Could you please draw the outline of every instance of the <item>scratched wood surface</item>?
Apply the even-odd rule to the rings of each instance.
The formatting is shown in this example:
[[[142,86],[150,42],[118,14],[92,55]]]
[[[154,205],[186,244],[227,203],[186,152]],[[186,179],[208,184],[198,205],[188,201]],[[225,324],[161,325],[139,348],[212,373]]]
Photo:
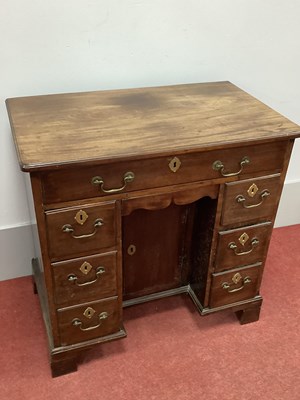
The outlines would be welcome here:
[[[198,151],[237,145],[243,143],[267,142],[289,137],[294,138],[300,136],[300,127],[293,123],[229,82],[213,82],[215,83],[193,84],[135,89],[37,96],[7,99],[7,106],[21,168],[26,171],[56,167],[61,167],[67,164],[75,166],[83,162],[87,165],[102,162],[106,160],[114,160]]]

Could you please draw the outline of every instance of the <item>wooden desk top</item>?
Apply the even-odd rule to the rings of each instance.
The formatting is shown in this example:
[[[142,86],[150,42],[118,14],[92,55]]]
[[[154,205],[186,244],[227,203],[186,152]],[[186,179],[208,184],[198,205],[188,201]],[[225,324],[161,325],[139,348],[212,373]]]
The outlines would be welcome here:
[[[90,165],[108,160],[112,161],[207,150],[250,143],[270,141],[300,137],[300,127],[293,123],[229,82],[193,84],[122,90],[36,96],[10,99],[6,101],[13,133],[18,153],[21,170],[28,171],[57,168],[69,165],[77,166],[81,164]]]

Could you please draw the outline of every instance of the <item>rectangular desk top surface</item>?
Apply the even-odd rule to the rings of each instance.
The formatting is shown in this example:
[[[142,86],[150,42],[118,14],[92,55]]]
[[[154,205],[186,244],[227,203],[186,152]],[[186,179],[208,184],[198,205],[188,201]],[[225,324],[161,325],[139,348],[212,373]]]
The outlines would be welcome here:
[[[253,143],[300,137],[300,127],[290,121],[229,82],[215,82],[161,87],[48,95],[7,99],[7,106],[20,164],[22,170],[29,171],[58,168],[68,165],[90,165],[110,160],[112,161],[207,150]]]

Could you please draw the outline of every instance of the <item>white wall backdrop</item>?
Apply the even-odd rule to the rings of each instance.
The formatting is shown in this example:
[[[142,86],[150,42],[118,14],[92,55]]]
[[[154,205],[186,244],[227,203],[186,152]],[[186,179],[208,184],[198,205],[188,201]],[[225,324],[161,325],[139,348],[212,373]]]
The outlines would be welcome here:
[[[1,139],[0,156],[1,163],[0,174],[0,231],[28,224],[30,220],[27,208],[23,176],[19,171],[11,137],[4,101],[8,97],[63,92],[135,87],[206,81],[229,80],[258,98],[295,122],[300,124],[300,0],[151,0],[30,0],[0,0],[0,135]],[[295,147],[287,178],[287,185],[294,185],[285,190],[288,208],[282,203],[279,214],[280,225],[300,222],[299,200],[300,168],[300,145],[299,140]],[[14,247],[10,242],[2,246],[5,252]],[[19,276],[28,272],[24,265]],[[5,278],[19,275],[15,271],[12,276],[8,274]],[[0,253],[0,268],[3,261]]]

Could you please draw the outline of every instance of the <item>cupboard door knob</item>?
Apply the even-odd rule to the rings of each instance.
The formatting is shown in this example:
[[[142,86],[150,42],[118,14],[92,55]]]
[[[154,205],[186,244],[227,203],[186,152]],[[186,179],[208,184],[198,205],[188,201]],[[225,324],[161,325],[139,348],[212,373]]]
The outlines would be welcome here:
[[[119,188],[105,189],[104,186],[104,180],[102,177],[98,176],[93,177],[91,183],[94,185],[99,185],[101,191],[107,194],[111,194],[120,192],[126,188],[127,183],[132,183],[135,177],[135,176],[133,172],[126,172],[123,177],[124,184],[120,187]]]
[[[226,172],[225,166],[224,165],[222,161],[218,160],[217,160],[213,163],[212,168],[217,171],[220,171],[221,175],[225,177],[229,177],[238,175],[243,171],[243,167],[251,162],[248,156],[244,156],[240,162],[240,169],[236,172]]]
[[[105,222],[101,219],[99,218],[97,219],[96,219],[93,225],[94,225],[94,231],[90,233],[87,234],[77,235],[74,234],[74,229],[71,224],[66,224],[62,226],[62,231],[65,233],[70,233],[73,238],[75,239],[79,239],[88,238],[93,236],[97,233],[97,229],[103,225],[104,223]]]

